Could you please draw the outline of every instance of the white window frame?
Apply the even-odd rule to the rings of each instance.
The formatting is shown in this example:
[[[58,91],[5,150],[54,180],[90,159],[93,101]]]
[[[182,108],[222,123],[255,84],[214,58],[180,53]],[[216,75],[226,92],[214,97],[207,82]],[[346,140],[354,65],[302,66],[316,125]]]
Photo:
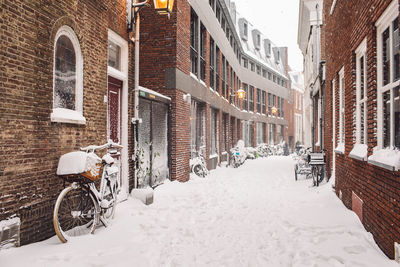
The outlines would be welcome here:
[[[399,6],[397,0],[393,0],[386,10],[378,20],[375,25],[377,28],[377,86],[377,132],[377,149],[384,149],[383,124],[383,106],[383,99],[382,94],[390,90],[391,112],[390,111],[391,116],[390,121],[391,121],[390,134],[390,147],[394,147],[394,107],[393,102],[394,102],[392,89],[400,85],[400,79],[396,81],[393,81],[394,74],[393,71],[393,47],[392,45],[393,41],[392,26],[393,28],[392,22],[400,15],[398,10]],[[383,80],[382,73],[383,69],[382,62],[382,33],[389,27],[390,59],[390,68],[389,83],[383,86]]]
[[[342,67],[338,74],[339,82],[338,80],[339,86],[339,124],[338,139],[337,137],[338,144],[336,148],[335,147],[335,152],[340,154],[344,154],[345,136],[345,95],[344,90],[345,92],[344,79],[344,67]],[[336,112],[336,110],[333,111]]]
[[[56,34],[53,46],[53,107],[52,112],[50,115],[51,122],[56,122],[78,124],[86,124],[86,120],[83,114],[83,59],[79,41],[73,29],[66,25],[62,25],[58,30]],[[55,74],[55,68],[56,50],[56,46],[58,39],[62,36],[66,36],[71,42],[73,46],[75,51],[76,61],[76,69],[75,100],[75,110],[68,109],[62,108],[55,108],[54,105]]]
[[[365,38],[355,52],[356,52],[356,144],[367,144],[367,63],[367,39]],[[361,68],[360,61],[362,57],[363,59],[364,73],[363,88],[361,88]],[[365,131],[361,132],[361,111],[364,112],[364,130]],[[364,97],[365,98],[361,99],[361,90],[365,91],[364,92]],[[361,138],[363,135],[364,139],[363,143],[361,143]],[[362,111],[361,108],[362,103],[364,106],[364,110]]]

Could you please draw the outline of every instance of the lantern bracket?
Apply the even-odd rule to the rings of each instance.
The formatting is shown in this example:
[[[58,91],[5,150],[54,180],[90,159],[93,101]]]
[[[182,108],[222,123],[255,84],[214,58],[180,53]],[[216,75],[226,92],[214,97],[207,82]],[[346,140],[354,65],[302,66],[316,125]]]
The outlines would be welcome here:
[[[140,12],[143,7],[151,7],[149,3],[148,4],[149,0],[144,0],[143,2],[137,3],[132,3],[131,8],[131,21],[128,21],[128,32],[132,31],[133,29],[133,25],[134,25],[136,21],[136,17],[139,12]]]

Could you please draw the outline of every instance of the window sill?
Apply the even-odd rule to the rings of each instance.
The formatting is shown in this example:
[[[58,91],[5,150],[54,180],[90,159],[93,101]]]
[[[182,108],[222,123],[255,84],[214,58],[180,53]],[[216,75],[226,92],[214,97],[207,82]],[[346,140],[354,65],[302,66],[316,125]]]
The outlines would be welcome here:
[[[363,161],[367,161],[368,147],[367,145],[363,144],[355,144],[353,148],[349,154],[349,157],[358,160]]]
[[[391,171],[400,171],[400,151],[391,149],[378,149],[375,147],[372,155],[368,157],[368,163]]]
[[[334,152],[338,154],[342,154],[343,156],[344,152],[344,143],[339,143],[338,145],[334,150]]]
[[[80,113],[76,111],[62,108],[56,108],[52,110],[54,111],[50,114],[51,122],[65,123],[74,124],[84,125],[86,124],[86,120],[84,116]]]

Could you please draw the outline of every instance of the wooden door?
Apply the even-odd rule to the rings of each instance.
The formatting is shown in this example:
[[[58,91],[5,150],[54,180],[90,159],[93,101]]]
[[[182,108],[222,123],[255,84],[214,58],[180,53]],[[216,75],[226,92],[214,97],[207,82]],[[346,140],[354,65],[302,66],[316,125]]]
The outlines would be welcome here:
[[[111,77],[108,77],[108,139],[110,139],[116,143],[120,143],[121,121],[121,99],[122,83],[123,82]]]

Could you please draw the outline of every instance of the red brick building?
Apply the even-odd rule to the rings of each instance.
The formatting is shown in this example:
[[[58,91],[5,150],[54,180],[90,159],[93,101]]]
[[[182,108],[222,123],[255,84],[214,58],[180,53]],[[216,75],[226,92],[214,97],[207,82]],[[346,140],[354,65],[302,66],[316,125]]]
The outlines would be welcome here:
[[[229,150],[242,138],[247,146],[255,146],[259,143],[269,142],[275,144],[283,140],[288,141],[289,135],[293,137],[293,131],[289,134],[288,128],[291,115],[285,109],[290,101],[287,48],[274,47],[273,43],[258,30],[245,18],[237,17],[235,4],[228,1],[211,0],[207,1],[197,1],[177,0],[175,4],[174,11],[170,19],[159,18],[157,14],[150,9],[143,10],[141,37],[142,42],[140,64],[140,85],[154,90],[170,98],[171,102],[169,127],[170,133],[169,145],[170,149],[171,178],[186,181],[189,177],[189,158],[202,154],[206,159],[211,170],[222,162],[229,160]],[[246,98],[242,100],[238,99],[236,92],[242,87],[246,92]],[[272,113],[273,107],[277,108],[277,113]],[[189,94],[191,98],[190,102],[186,99]]]
[[[346,206],[357,214],[367,231],[371,232],[380,248],[391,258],[395,258],[395,242],[400,243],[400,166],[398,149],[400,148],[400,117],[399,82],[400,72],[398,23],[399,19],[399,0],[387,1],[372,0],[366,1],[338,1],[326,0],[324,4],[324,21],[326,26],[325,45],[326,64],[325,125],[324,136],[328,159],[327,173],[329,178],[331,173],[336,177],[335,184],[336,193]]]

